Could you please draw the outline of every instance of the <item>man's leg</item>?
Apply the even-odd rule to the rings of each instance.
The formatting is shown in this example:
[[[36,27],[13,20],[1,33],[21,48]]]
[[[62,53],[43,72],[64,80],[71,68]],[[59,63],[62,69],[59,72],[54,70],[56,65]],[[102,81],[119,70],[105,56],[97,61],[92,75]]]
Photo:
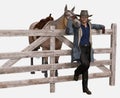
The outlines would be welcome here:
[[[86,94],[91,94],[91,92],[88,88],[88,70],[84,72],[83,71],[82,78],[82,84],[83,92],[88,93]]]
[[[79,66],[77,68],[74,73],[74,80],[76,80],[77,81],[79,77],[79,75],[83,73],[84,71],[88,70],[90,63],[89,65],[89,61],[86,54],[86,48],[82,47],[84,48],[81,48],[81,52],[80,61],[81,62]]]

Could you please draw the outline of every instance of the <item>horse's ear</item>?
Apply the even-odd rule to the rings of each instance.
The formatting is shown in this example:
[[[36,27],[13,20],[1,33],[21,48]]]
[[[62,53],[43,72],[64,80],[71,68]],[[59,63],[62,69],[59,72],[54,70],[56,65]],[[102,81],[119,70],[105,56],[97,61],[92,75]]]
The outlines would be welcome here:
[[[73,12],[74,12],[75,8],[75,6],[70,10]]]
[[[65,12],[67,9],[67,3],[64,9]]]

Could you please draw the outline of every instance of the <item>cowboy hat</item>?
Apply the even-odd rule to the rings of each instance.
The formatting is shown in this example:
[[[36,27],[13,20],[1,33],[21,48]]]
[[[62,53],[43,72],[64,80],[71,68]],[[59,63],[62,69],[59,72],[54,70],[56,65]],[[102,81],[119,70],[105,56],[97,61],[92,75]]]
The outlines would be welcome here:
[[[80,15],[76,14],[75,16],[80,16],[78,17],[84,16],[91,17],[93,15],[89,15],[87,10],[81,10]]]

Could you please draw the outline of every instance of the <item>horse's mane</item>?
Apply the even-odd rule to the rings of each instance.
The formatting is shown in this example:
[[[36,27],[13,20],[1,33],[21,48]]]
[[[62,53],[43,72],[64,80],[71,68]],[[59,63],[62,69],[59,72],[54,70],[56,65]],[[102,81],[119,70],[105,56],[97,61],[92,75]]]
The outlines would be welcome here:
[[[42,29],[46,23],[50,22],[48,21],[53,21],[54,19],[51,15],[51,13],[49,16],[45,18],[40,20],[35,26],[34,29],[37,28],[38,29]]]

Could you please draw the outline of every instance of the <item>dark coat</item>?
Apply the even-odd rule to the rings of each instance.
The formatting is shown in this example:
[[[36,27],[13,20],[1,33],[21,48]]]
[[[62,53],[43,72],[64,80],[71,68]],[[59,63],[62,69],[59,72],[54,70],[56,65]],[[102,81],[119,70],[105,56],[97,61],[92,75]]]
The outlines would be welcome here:
[[[73,46],[71,54],[71,62],[76,61],[80,61],[80,56],[81,52],[78,42],[79,44],[80,39],[79,41],[79,30],[80,26],[74,26],[73,24],[74,37],[73,42]],[[106,27],[104,25],[96,24],[90,24],[89,22],[90,28],[91,29],[95,29],[98,30],[103,29]],[[91,60],[93,63],[94,59],[94,54],[93,56],[94,51],[92,47],[91,49]],[[89,33],[91,34],[91,32]],[[91,31],[91,30],[90,29],[90,31]],[[90,36],[91,36],[92,35],[90,35]],[[92,43],[91,44],[92,46]]]
[[[71,56],[71,62],[75,61],[79,61],[80,59],[80,53],[81,53],[80,49],[78,45],[78,34],[79,28],[78,28],[74,26],[73,27],[74,35],[73,42],[73,46]]]

